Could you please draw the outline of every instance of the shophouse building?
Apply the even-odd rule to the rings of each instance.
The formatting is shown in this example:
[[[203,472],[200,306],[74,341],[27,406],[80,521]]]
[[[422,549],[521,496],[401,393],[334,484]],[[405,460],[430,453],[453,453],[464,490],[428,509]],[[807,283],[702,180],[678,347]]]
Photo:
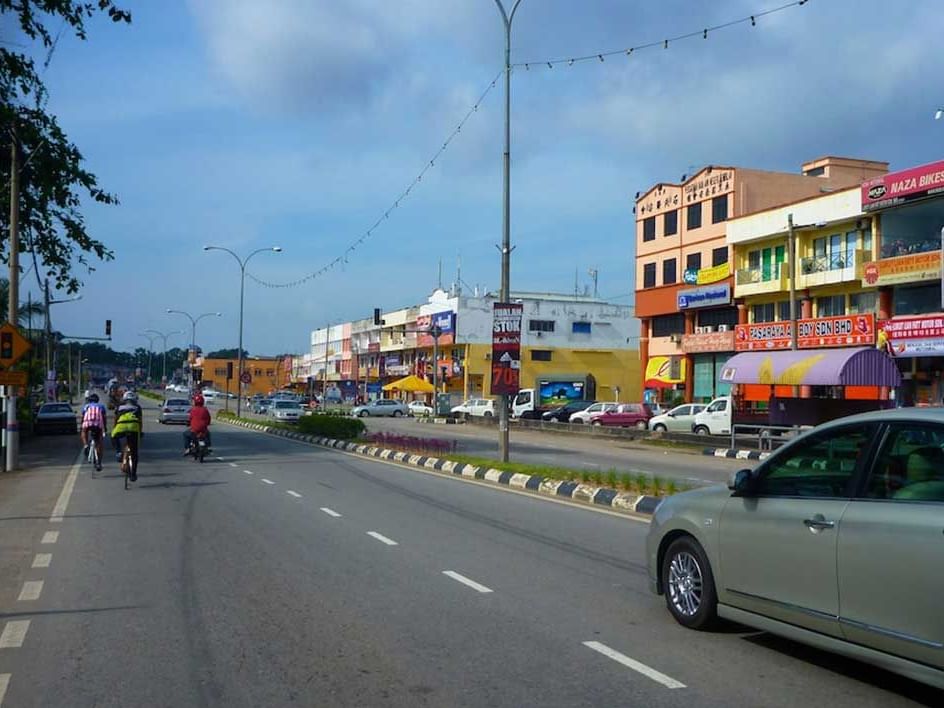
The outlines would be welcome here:
[[[276,391],[291,383],[283,367],[284,359],[280,357],[245,357],[243,361],[243,372],[248,375],[249,383],[243,383],[241,388],[243,395],[266,394]],[[235,394],[237,390],[236,372],[238,371],[238,362],[236,358],[206,358],[198,356],[193,367],[198,370],[204,387],[223,392],[227,391]],[[230,368],[233,372],[233,379],[227,380],[227,374]]]
[[[727,234],[730,220],[779,205],[851,187],[887,171],[887,163],[827,156],[804,164],[800,175],[726,166],[709,166],[677,183],[659,183],[636,198],[636,316],[641,320],[640,353],[642,375],[641,383],[649,400],[682,397],[687,401],[708,399],[728,392],[720,377],[722,367],[735,350],[735,326],[741,321],[734,300],[736,286]],[[776,263],[777,253],[772,249],[769,262]]]

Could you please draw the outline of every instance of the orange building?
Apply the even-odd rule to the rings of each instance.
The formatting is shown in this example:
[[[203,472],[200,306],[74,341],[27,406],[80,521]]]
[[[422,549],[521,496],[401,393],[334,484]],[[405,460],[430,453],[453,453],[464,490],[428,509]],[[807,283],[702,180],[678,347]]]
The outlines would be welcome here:
[[[641,321],[640,351],[643,386],[649,400],[667,400],[666,391],[683,392],[685,401],[692,401],[695,378],[703,379],[701,388],[714,396],[726,394],[725,386],[718,382],[720,369],[734,351],[734,325],[747,322],[746,310],[734,305],[731,249],[726,240],[726,222],[734,217],[851,186],[887,172],[888,163],[836,157],[824,157],[804,164],[800,174],[711,165],[677,183],[659,183],[636,197],[636,315]]]
[[[242,395],[267,394],[277,390],[292,382],[284,370],[284,358],[274,357],[248,357],[243,360],[243,369],[251,378],[250,383],[242,386]],[[236,393],[237,387],[236,375],[237,367],[237,358],[205,358],[199,357],[194,368],[201,370],[203,384],[205,388],[211,388],[218,391],[227,391],[227,385],[229,392]],[[227,382],[227,363],[232,363],[233,379]]]

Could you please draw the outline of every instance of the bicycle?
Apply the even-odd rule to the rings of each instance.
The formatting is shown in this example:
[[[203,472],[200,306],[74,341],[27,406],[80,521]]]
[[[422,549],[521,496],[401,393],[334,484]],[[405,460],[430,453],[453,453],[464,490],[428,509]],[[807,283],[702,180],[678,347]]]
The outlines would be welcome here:
[[[136,460],[135,462],[129,441],[129,435],[122,435],[120,467],[124,481],[124,489],[127,490],[130,488],[132,470],[136,471]]]
[[[90,428],[87,433],[87,462],[93,465],[92,475],[94,478],[95,472],[101,470],[101,458],[99,454],[97,444],[100,438],[104,434],[101,430],[93,434]]]

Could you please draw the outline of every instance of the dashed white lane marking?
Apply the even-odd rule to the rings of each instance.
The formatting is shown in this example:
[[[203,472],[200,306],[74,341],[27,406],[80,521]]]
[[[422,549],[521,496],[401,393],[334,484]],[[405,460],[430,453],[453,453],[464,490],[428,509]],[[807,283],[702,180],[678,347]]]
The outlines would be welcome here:
[[[274,485],[276,483],[266,478],[262,478],[262,482],[263,482],[270,485]]]
[[[472,588],[481,593],[492,593],[493,590],[466,577],[454,571],[448,570],[443,572],[443,574],[467,586]]]
[[[44,533],[41,542],[43,544],[54,544],[58,541],[59,531],[48,531]]]
[[[370,531],[366,534],[385,544],[391,546],[395,546],[399,544],[397,542],[377,532],[373,531]]]
[[[292,496],[296,498],[300,498],[303,496],[302,495],[292,490],[287,490],[287,494]]]
[[[320,510],[326,514],[335,518],[339,518],[343,515],[329,508],[325,507],[321,507]]]
[[[11,674],[6,673],[4,674],[0,674],[0,705],[2,705],[9,683],[11,678]]]
[[[230,462],[229,465],[234,468],[236,468],[239,466],[235,463]]]
[[[593,641],[585,641],[583,645],[606,656],[611,659],[659,683],[670,689],[685,688],[684,684],[599,642]]]
[[[30,620],[15,620],[7,622],[0,636],[0,649],[9,648],[17,648],[21,647],[24,641],[30,625]]]
[[[225,460],[224,459],[223,457],[217,457],[216,459],[221,462]]]
[[[34,558],[32,565],[32,568],[48,568],[50,565],[52,557],[52,553],[37,553]]]
[[[25,581],[18,597],[18,601],[33,601],[39,599],[44,585],[44,581]]]
[[[49,520],[51,522],[57,523],[62,521],[70,500],[82,461],[80,452],[79,459],[73,466],[67,477]]]
[[[244,473],[248,475],[252,475],[254,474],[252,471],[248,470],[243,470]]]

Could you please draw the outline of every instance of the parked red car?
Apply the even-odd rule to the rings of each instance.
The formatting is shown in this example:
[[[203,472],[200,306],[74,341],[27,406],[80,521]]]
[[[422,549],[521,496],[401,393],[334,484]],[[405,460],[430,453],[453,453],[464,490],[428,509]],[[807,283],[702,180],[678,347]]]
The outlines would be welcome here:
[[[593,418],[592,424],[597,426],[634,427],[644,430],[648,428],[648,421],[655,414],[647,403],[626,403],[618,405],[615,409],[603,413]]]

